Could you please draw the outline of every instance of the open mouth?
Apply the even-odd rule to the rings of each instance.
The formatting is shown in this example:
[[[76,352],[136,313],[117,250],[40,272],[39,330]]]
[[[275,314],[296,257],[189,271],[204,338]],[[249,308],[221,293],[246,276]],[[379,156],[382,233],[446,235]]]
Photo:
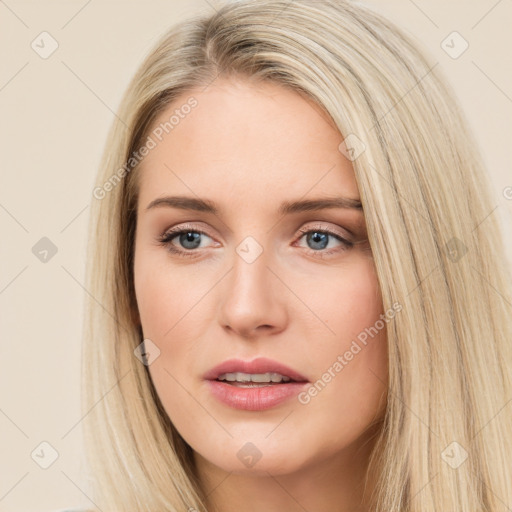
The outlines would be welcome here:
[[[250,361],[235,359],[225,361],[204,374],[203,378],[208,382],[209,390],[215,398],[224,404],[234,409],[252,411],[263,411],[283,404],[298,394],[309,381],[297,371],[279,362],[261,357]]]
[[[255,374],[251,374],[239,372],[234,373],[225,373],[220,375],[216,380],[233,386],[245,388],[272,386],[294,382],[298,382],[291,378],[291,377],[274,372]]]

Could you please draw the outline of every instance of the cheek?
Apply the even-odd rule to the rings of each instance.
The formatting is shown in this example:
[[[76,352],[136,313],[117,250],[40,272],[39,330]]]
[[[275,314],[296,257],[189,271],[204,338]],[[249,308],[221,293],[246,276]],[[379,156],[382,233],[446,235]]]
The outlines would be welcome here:
[[[327,324],[332,332],[326,331],[325,342],[316,344],[313,350],[308,351],[310,360],[315,362],[316,375],[317,379],[301,403],[309,413],[307,421],[316,422],[315,418],[323,418],[333,422],[345,431],[348,436],[355,435],[365,429],[385,407],[384,399],[387,387],[388,362],[385,318],[379,286],[372,259],[360,261],[341,276],[331,280],[335,285],[324,286],[323,293],[309,293],[310,300],[317,313]]]
[[[147,251],[141,249],[135,254],[134,273],[134,283],[138,309],[145,337],[163,342],[172,338],[183,324],[187,324],[190,320],[189,315],[195,309],[194,307],[211,286],[204,280],[191,278],[190,273],[178,270],[169,266],[166,255],[163,251]]]
[[[180,401],[182,397],[175,392],[181,390],[174,377],[180,382],[193,378],[198,378],[197,362],[201,360],[201,354],[204,348],[201,344],[205,331],[214,320],[208,307],[211,289],[216,280],[202,277],[210,274],[204,270],[194,272],[170,266],[165,251],[146,251],[142,249],[136,254],[134,268],[134,283],[137,302],[144,338],[151,340],[160,350],[159,357],[148,367],[155,385],[165,402]]]
[[[300,292],[302,297],[307,297],[307,305],[330,327],[330,331],[324,330],[327,340],[342,342],[357,336],[365,328],[373,325],[383,311],[382,306],[382,299],[372,259],[360,257],[345,268],[319,275],[315,286],[311,286],[314,281],[305,282]]]
[[[160,339],[163,335],[172,325],[173,314],[178,304],[178,294],[183,302],[183,291],[177,292],[180,288],[180,283],[170,279],[166,274],[165,270],[158,269],[158,267],[148,268],[147,264],[144,267],[135,265],[135,290],[140,317],[145,337],[150,338]]]
[[[149,365],[149,371],[155,388],[168,415],[180,432],[188,433],[193,432],[203,411],[196,400],[191,400],[189,393],[191,379],[198,377],[193,372],[204,348],[199,343],[206,322],[212,321],[206,318],[205,312],[200,301],[211,286],[196,279],[192,282],[188,273],[169,269],[168,265],[149,254],[144,254],[142,250],[135,258],[134,275],[134,282],[140,318],[145,339],[150,339],[160,350],[159,356]]]

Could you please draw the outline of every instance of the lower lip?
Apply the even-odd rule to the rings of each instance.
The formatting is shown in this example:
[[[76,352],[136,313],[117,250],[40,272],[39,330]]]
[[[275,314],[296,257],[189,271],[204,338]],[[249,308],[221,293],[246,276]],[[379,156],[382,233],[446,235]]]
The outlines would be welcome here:
[[[207,380],[212,393],[218,400],[231,407],[236,409],[254,411],[260,411],[272,408],[298,394],[308,382],[297,382],[282,384],[274,384],[266,386],[246,388],[239,387],[215,380]]]

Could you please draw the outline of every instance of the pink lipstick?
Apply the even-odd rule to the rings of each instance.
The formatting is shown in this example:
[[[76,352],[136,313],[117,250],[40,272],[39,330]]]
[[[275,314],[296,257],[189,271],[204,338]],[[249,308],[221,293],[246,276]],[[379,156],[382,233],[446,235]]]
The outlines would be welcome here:
[[[228,360],[216,366],[206,373],[204,377],[208,384],[211,392],[219,401],[231,407],[243,410],[260,411],[272,408],[297,395],[309,381],[308,379],[296,371],[276,361],[264,358],[258,358],[251,361],[245,361],[237,359]]]

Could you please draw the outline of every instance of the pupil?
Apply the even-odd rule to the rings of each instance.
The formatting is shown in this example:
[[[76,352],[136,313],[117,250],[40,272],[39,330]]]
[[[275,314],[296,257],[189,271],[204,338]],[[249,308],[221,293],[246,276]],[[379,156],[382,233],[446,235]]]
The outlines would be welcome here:
[[[180,242],[184,247],[188,249],[192,249],[197,248],[200,244],[200,239],[201,233],[188,232],[180,235]],[[186,245],[189,244],[191,245]]]
[[[312,241],[315,244],[320,244],[320,246],[314,247],[311,248],[316,249],[323,249],[327,246],[328,240],[328,234],[324,233],[314,232],[308,235],[307,236],[308,243]]]
[[[192,249],[196,248],[200,245],[200,241],[201,233],[193,232],[188,232],[180,235],[180,242],[184,247],[188,249]],[[312,248],[316,250],[323,249],[327,246],[328,242],[328,234],[319,232],[313,232],[307,235],[308,244],[310,243],[314,244]]]

